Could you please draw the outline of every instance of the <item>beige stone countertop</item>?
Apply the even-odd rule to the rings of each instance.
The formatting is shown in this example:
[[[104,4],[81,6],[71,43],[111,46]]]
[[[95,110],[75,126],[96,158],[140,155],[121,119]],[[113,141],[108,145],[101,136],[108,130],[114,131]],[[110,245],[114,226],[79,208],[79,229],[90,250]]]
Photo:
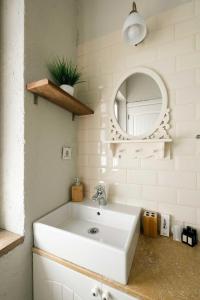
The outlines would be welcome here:
[[[139,239],[127,286],[108,279],[100,275],[75,265],[46,252],[36,248],[33,248],[33,252],[53,260],[65,266],[81,273],[89,277],[93,278],[135,297],[139,299],[146,300],[200,300],[200,247],[199,245],[192,248],[179,242],[176,242],[169,238],[161,237],[153,239],[141,235]]]
[[[127,289],[137,294],[142,295],[144,299],[163,300],[200,300],[200,247],[199,245],[192,248],[180,242],[176,242],[169,238],[164,237],[152,238],[145,237],[141,235],[138,244],[127,287]]]

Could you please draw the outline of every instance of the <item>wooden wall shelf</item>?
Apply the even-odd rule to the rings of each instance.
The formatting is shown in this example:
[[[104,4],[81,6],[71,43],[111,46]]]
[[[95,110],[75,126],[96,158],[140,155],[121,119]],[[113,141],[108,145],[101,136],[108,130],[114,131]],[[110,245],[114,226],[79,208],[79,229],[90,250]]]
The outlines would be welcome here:
[[[27,90],[38,96],[40,96],[57,105],[69,111],[75,115],[87,115],[92,114],[95,112],[94,111],[74,97],[70,95],[59,87],[57,86],[49,80],[47,79],[43,79],[38,81],[29,83],[27,85]]]

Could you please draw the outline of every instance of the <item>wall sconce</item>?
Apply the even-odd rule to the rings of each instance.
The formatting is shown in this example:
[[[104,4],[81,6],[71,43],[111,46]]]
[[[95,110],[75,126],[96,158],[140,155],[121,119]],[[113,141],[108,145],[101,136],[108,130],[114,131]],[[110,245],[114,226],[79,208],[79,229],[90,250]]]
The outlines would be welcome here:
[[[130,43],[134,45],[138,45],[140,43],[144,40],[147,33],[147,29],[146,24],[144,19],[137,11],[136,3],[134,1],[132,10],[129,15],[126,19],[123,26],[123,36],[125,41]]]

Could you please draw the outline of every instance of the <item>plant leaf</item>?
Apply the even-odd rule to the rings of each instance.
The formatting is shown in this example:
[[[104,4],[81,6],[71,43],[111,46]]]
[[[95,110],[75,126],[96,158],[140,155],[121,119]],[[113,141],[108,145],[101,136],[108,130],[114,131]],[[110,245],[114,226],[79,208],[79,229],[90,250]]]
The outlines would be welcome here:
[[[53,79],[56,83],[60,85],[65,84],[73,86],[76,84],[78,84],[83,82],[85,81],[80,81],[81,75],[81,74],[78,70],[78,69],[77,65],[73,64],[74,63],[70,60],[68,60],[64,57],[61,58],[57,57],[52,61],[52,62],[47,64],[48,69]]]

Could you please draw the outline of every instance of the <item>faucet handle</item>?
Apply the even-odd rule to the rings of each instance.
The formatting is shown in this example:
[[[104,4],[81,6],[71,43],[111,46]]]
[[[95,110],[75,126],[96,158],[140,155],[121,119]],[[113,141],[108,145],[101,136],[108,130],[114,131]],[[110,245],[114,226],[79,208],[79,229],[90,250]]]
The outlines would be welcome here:
[[[105,186],[101,184],[98,184],[96,187],[97,192],[98,194],[101,193],[105,193]]]
[[[98,201],[99,205],[106,205],[107,203],[107,196],[106,189],[104,184],[99,183],[95,188],[96,189],[96,193],[92,196],[92,200],[94,201]]]

